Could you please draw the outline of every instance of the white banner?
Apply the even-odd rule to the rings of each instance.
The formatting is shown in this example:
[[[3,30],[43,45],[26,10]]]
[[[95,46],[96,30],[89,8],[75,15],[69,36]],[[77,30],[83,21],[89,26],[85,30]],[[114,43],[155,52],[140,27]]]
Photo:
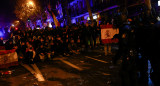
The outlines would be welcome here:
[[[111,28],[107,28],[105,29],[101,29],[101,37],[102,41],[104,39],[112,39],[114,35],[119,33],[119,31],[120,30]]]
[[[16,52],[12,52],[14,53],[3,54],[5,55],[0,55],[0,65],[11,63],[16,62],[18,62],[18,56]]]

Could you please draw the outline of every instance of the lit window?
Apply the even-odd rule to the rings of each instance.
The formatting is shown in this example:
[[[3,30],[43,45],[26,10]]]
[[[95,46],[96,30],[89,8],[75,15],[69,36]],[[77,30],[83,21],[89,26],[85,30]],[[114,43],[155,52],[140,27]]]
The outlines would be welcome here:
[[[92,19],[97,19],[97,15],[96,15],[92,17],[94,18]]]

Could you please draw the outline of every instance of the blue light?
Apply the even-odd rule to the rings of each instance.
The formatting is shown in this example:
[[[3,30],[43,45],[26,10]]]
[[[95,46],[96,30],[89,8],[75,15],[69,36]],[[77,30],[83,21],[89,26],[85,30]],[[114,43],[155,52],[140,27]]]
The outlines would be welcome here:
[[[48,19],[45,21],[50,22],[51,22],[51,19]]]
[[[81,0],[75,0],[71,2],[70,5],[73,6],[75,2],[76,3],[79,1],[83,1]]]
[[[71,20],[72,24],[76,23],[76,19],[73,19]]]
[[[0,37],[4,37],[2,36],[4,35],[2,31],[0,31]]]
[[[64,23],[65,22],[61,23],[61,27],[64,27]]]

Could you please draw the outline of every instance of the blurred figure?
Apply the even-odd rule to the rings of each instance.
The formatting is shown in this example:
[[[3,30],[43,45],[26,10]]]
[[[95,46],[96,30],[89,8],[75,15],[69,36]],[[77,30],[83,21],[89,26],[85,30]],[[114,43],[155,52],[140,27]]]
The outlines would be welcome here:
[[[87,24],[86,22],[85,32],[84,36],[85,34],[85,45],[87,51],[89,47],[93,48],[93,40],[91,31],[91,27],[88,22]]]
[[[1,37],[0,40],[0,46],[1,46],[5,45],[3,43],[3,37]]]
[[[154,26],[153,31],[151,35],[152,36],[150,41],[150,45],[149,45],[150,47],[149,52],[150,50],[150,56],[149,60],[150,60],[153,71],[151,74],[151,78],[154,84],[154,86],[160,86],[160,78],[159,80],[160,76],[160,61],[159,63],[160,59],[159,57],[160,57],[159,51],[160,47],[160,37],[159,39],[160,35],[160,20],[158,20],[158,21]]]
[[[35,52],[32,46],[29,42],[26,42],[26,47],[27,45],[26,52],[24,62],[26,64],[34,64],[33,60],[35,56]]]
[[[97,31],[97,25],[98,24],[94,23],[91,25],[91,28],[92,40],[93,38],[92,43],[94,44],[93,47],[95,48],[97,43],[96,42],[97,33],[96,35]]]
[[[6,27],[4,28],[5,34],[5,38],[8,39],[9,37],[8,27]]]
[[[122,86],[137,86],[137,71],[136,69],[137,65],[136,61],[137,57],[136,49],[135,36],[135,31],[133,27],[131,27],[133,26],[129,24],[128,21],[122,25],[124,26],[120,28],[120,32],[118,37],[119,39],[119,49],[117,53],[113,59],[114,60],[113,63],[117,63],[117,60],[120,59],[122,60],[122,63],[120,71],[122,82]]]
[[[23,61],[26,55],[26,51],[27,45],[26,47],[25,41],[22,41],[20,45],[18,45],[18,49],[16,50],[19,58],[19,62]]]
[[[11,39],[9,39],[5,44],[5,48],[6,50],[10,50],[14,48],[13,40]]]

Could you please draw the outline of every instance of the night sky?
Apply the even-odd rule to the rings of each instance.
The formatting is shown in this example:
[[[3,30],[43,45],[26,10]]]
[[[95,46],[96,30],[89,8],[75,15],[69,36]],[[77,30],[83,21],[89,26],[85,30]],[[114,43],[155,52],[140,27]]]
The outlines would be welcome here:
[[[12,23],[12,21],[16,19],[16,17],[14,13],[14,9],[16,0],[0,0],[0,26],[4,26],[8,24]]]
[[[3,26],[10,25],[8,24],[12,25],[10,24],[15,20],[17,20],[15,13],[14,13],[16,2],[20,0],[0,0],[0,27]],[[41,4],[42,2],[45,3],[43,2],[47,0],[36,0],[39,1]],[[54,3],[58,0],[54,0],[56,1],[52,0],[55,1],[51,3]]]

